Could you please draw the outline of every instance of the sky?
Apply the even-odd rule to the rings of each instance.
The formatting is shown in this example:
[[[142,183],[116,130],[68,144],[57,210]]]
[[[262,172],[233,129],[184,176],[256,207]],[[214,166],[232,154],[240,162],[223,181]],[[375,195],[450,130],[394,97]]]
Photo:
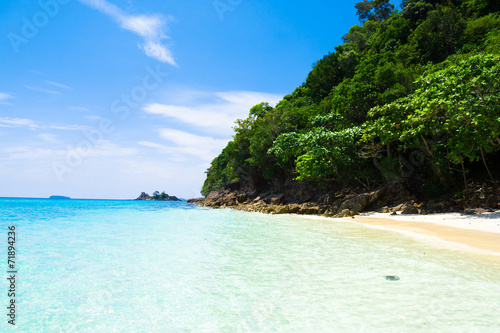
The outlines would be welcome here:
[[[0,197],[47,197],[51,195],[63,195],[77,198],[133,199],[143,192],[161,191],[184,198],[198,197],[210,163],[232,138],[234,121],[248,116],[249,108],[261,102],[275,104],[304,81],[314,62],[333,50],[351,26],[358,23],[353,1],[318,0],[312,3],[304,1],[194,0],[173,1],[162,0],[1,0],[0,5]]]

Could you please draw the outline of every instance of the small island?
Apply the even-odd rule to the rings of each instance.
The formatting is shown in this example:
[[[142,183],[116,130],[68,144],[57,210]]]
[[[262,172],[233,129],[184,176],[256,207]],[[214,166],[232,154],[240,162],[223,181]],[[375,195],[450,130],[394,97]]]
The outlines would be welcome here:
[[[161,193],[161,194],[157,191],[155,191],[151,197],[148,193],[142,192],[140,196],[134,200],[158,201],[181,201],[180,199],[175,196],[170,196],[164,192]]]
[[[70,200],[71,198],[69,197],[57,195],[53,195],[48,198],[51,200]]]

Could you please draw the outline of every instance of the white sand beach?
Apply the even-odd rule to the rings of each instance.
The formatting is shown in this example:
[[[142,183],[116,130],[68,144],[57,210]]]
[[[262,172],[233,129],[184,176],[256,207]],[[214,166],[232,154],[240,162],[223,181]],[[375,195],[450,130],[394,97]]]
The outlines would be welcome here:
[[[353,219],[349,217],[349,220],[398,231],[403,231],[426,235],[446,241],[458,243],[474,248],[486,251],[500,256],[500,210],[496,212],[466,215],[458,213],[452,213],[425,215],[393,215],[382,213],[372,213],[362,216],[357,216]]]

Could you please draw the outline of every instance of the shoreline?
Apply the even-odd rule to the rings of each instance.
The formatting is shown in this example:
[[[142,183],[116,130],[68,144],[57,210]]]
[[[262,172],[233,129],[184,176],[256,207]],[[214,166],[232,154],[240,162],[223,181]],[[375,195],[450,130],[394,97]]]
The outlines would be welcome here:
[[[290,214],[315,219],[325,219],[333,221],[350,221],[381,229],[389,230],[416,236],[425,237],[429,240],[448,242],[448,247],[454,244],[460,247],[479,251],[486,255],[493,255],[500,260],[500,210],[488,207],[468,208],[452,207],[445,202],[437,203],[418,204],[401,193],[402,189],[398,187],[387,187],[353,196],[348,197],[331,193],[319,196],[317,200],[299,203],[289,202],[293,196],[289,193],[279,193],[267,192],[261,195],[232,188],[227,184],[224,188],[211,192],[206,198],[191,199],[187,201],[200,206],[215,208],[230,209],[267,214]]]
[[[500,264],[500,210],[492,213],[465,215],[457,213],[445,213],[426,215],[394,215],[372,212],[351,217],[330,217],[318,215],[306,215],[291,213],[291,215],[309,219],[324,220],[335,222],[351,222],[382,230],[397,232],[416,238],[425,239],[432,243],[444,244],[446,248],[463,250],[486,257]],[[266,214],[262,212],[257,213]]]
[[[356,216],[352,218],[345,218],[344,220],[363,224],[381,229],[390,230],[416,236],[425,236],[428,238],[434,238],[440,241],[449,242],[462,245],[461,247],[478,250],[483,254],[492,255],[498,257],[496,261],[500,259],[500,210],[491,214],[469,215],[463,215],[452,213],[429,215],[401,215],[393,216],[386,214],[374,213],[363,216]]]

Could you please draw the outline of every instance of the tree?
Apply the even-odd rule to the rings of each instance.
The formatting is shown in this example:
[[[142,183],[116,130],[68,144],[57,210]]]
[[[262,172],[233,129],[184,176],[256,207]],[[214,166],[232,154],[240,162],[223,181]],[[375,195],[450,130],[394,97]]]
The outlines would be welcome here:
[[[500,56],[479,54],[462,59],[458,58],[447,63],[445,68],[424,76],[416,82],[417,90],[413,94],[389,104],[373,108],[369,114],[374,119],[365,123],[364,142],[370,142],[377,138],[383,145],[393,143],[402,150],[413,145],[416,140],[421,142],[435,170],[439,177],[447,162],[461,165],[463,175],[465,180],[464,159],[472,161],[482,160],[488,175],[494,178],[486,162],[486,154],[500,151]],[[432,141],[431,136],[440,136],[445,138],[441,145],[439,141]]]
[[[358,2],[355,6],[357,10],[357,14],[360,22],[364,22],[370,20],[381,22],[389,17],[392,12],[394,8],[394,5],[390,4],[390,0],[375,0],[371,1],[367,0],[363,0],[362,2]]]
[[[416,49],[420,52],[421,62],[425,63],[429,61],[436,62],[444,61],[447,57],[455,53],[461,46],[463,42],[462,35],[465,29],[465,22],[461,16],[460,12],[450,7],[445,7],[439,6],[437,10],[430,12],[426,20],[418,26],[410,37],[410,43],[414,45]]]

